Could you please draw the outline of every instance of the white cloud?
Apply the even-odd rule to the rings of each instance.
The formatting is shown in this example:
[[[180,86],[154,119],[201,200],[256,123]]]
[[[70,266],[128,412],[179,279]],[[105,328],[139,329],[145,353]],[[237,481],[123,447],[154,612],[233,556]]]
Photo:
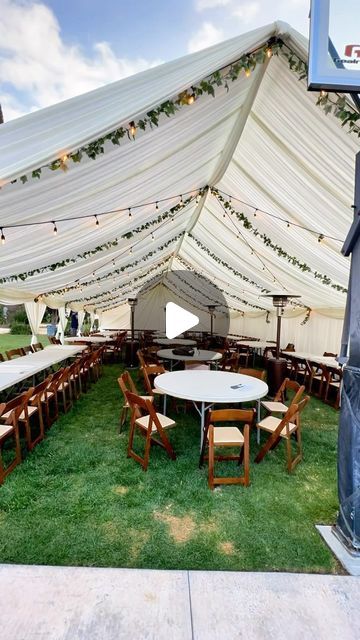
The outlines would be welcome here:
[[[260,3],[256,1],[248,2],[243,3],[239,6],[233,11],[233,15],[240,19],[246,25],[250,23],[259,15],[261,7],[260,8]]]
[[[210,22],[204,22],[200,28],[190,39],[188,43],[188,51],[191,53],[203,49],[219,42],[224,39],[224,34],[222,30],[216,27]]]
[[[230,4],[231,4],[232,0],[196,0],[195,5],[197,11],[201,11],[214,8],[226,6]]]
[[[18,0],[0,0],[0,103],[2,103],[5,121],[37,108],[47,106],[143,70],[161,61],[155,60],[151,62],[141,58],[130,59],[117,57],[107,42],[94,43],[92,55],[86,56],[78,45],[67,46],[62,40],[59,23],[51,10],[43,4]],[[14,88],[13,96],[9,87]]]

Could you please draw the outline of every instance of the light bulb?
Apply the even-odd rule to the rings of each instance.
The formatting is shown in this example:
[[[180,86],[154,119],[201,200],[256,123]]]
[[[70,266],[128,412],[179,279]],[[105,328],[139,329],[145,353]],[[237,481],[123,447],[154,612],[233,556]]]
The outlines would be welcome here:
[[[271,47],[268,47],[266,50],[266,56],[269,58],[273,57],[272,56],[272,51]]]
[[[246,68],[245,71],[245,75],[247,78],[250,77],[251,73],[251,70],[248,68]]]
[[[96,226],[99,226],[100,223],[99,222],[97,215],[93,216],[95,217],[95,221],[97,222],[95,222]]]
[[[194,93],[190,94],[188,94],[187,99],[187,104],[190,105],[194,103],[196,98]]]
[[[5,243],[5,236],[3,232],[3,230],[1,227],[1,244],[4,245]]]
[[[159,206],[157,201],[156,203],[156,206],[155,207],[157,212],[159,210]]]
[[[130,130],[130,134],[134,137],[135,137],[137,128],[134,121],[131,121],[129,124]]]
[[[53,234],[56,235],[57,235],[58,230],[57,229],[56,223],[54,221],[53,223],[54,227],[53,230]]]

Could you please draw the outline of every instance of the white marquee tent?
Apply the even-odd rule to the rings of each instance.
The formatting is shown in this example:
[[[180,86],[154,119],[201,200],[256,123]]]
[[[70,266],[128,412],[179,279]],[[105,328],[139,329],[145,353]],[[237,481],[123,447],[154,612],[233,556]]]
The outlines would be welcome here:
[[[278,22],[5,124],[0,126],[0,224],[5,241],[0,247],[0,302],[6,304],[25,303],[35,335],[46,304],[60,310],[60,322],[65,323],[65,307],[99,313],[103,327],[129,327],[128,297],[135,297],[142,286],[149,284],[149,299],[154,306],[163,304],[165,274],[171,270],[192,269],[207,276],[223,290],[231,311],[231,333],[274,338],[274,319],[270,300],[261,297],[261,292],[282,288],[301,295],[301,306],[288,309],[283,327],[283,340],[294,342],[298,350],[338,351],[346,297],[349,263],[339,252],[352,220],[354,163],[359,141],[336,117],[316,104],[320,95],[307,92],[306,83],[291,66],[287,53],[306,62],[308,41],[286,24]],[[160,115],[158,125],[122,138],[119,146],[105,140],[104,151],[94,160],[84,155],[79,163],[70,159],[78,150],[121,126],[127,129],[166,101],[186,98],[212,74],[225,75],[242,56],[268,46],[274,36],[286,43],[279,54],[268,57],[225,87],[215,86],[215,97],[204,92],[191,104],[181,105],[174,115]],[[187,302],[195,312],[207,301],[189,291]],[[221,198],[253,224],[251,230],[235,214],[225,213]],[[61,169],[51,170],[48,164],[62,157]],[[180,194],[186,206],[168,212],[180,203]],[[175,288],[170,294],[177,303],[180,297]],[[23,184],[20,177],[26,175],[29,179]],[[302,324],[310,308],[307,324]]]

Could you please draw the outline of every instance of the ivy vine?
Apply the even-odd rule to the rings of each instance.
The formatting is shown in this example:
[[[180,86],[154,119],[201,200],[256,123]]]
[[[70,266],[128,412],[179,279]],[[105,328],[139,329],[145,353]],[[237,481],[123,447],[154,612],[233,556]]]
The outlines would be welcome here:
[[[268,235],[258,230],[244,213],[238,211],[233,207],[231,202],[222,196],[216,188],[212,188],[211,193],[216,197],[223,207],[223,208],[236,217],[246,230],[250,231],[254,236],[260,238],[266,246],[270,248],[280,257],[286,259],[289,263],[298,268],[303,272],[307,272],[311,274],[323,284],[328,286],[342,293],[347,293],[347,289],[341,285],[334,283],[330,277],[312,269],[309,265],[295,256],[290,254],[279,245],[273,242]]]
[[[303,80],[307,77],[308,69],[306,62],[301,59],[279,38],[273,38],[269,42],[254,51],[243,55],[236,61],[225,68],[214,72],[178,95],[175,99],[166,100],[137,120],[130,121],[126,126],[122,125],[85,145],[51,162],[33,170],[30,175],[24,174],[18,179],[13,179],[10,183],[15,183],[19,180],[24,184],[31,178],[40,179],[42,171],[46,167],[53,171],[59,170],[66,171],[68,167],[68,162],[79,163],[84,156],[94,160],[105,153],[106,144],[111,143],[118,146],[123,138],[134,142],[138,131],[145,131],[149,128],[158,127],[161,117],[172,117],[182,108],[192,104],[197,99],[204,94],[215,97],[217,88],[223,87],[228,91],[231,84],[244,74],[249,76],[258,64],[263,64],[268,56],[281,54],[287,59],[290,70],[298,75],[299,80]],[[348,125],[349,131],[360,137],[360,114],[348,101],[344,95],[335,94],[337,99],[330,97],[328,93],[321,91],[316,104],[322,108],[327,116],[330,112],[341,121],[342,126]]]

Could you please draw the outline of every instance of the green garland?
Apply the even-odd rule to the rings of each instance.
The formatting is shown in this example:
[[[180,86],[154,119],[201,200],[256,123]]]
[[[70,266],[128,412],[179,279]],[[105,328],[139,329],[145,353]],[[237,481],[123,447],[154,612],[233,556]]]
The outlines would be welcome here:
[[[84,287],[90,286],[96,283],[99,283],[109,278],[114,276],[114,274],[119,274],[145,261],[158,252],[163,250],[181,238],[185,232],[183,231],[178,234],[153,250],[149,252],[141,258],[121,267],[114,269],[103,276],[100,276],[91,280],[81,283],[77,282],[77,284],[48,292],[44,292],[39,295],[57,295],[67,293],[70,291]]]
[[[120,141],[124,138],[135,141],[137,130],[143,131],[158,126],[161,117],[165,116],[169,118],[182,108],[192,103],[203,94],[215,97],[215,90],[222,86],[228,91],[229,84],[237,80],[244,71],[247,76],[255,69],[258,64],[263,64],[267,57],[269,52],[274,55],[282,54],[287,59],[290,70],[297,74],[300,80],[304,80],[307,76],[308,68],[306,63],[302,60],[280,39],[272,38],[269,42],[254,52],[242,55],[240,59],[227,66],[225,70],[216,71],[180,94],[174,99],[169,99],[148,112],[145,116],[137,120],[129,122],[128,126],[121,126],[72,152],[32,171],[31,178],[40,179],[42,173],[42,169],[47,167],[53,171],[59,170],[67,171],[67,162],[79,163],[84,156],[94,160],[105,153],[105,146],[109,141],[114,145],[120,145]],[[325,92],[321,92],[316,104],[322,108],[326,114],[331,113],[341,121],[342,126],[348,125],[350,131],[360,138],[360,115],[349,103],[344,95],[334,94],[338,96],[335,101]],[[29,176],[25,174],[18,178],[24,184],[29,181]],[[10,183],[16,183],[18,179],[13,179]]]
[[[112,308],[108,306],[105,307],[101,306],[110,302],[116,302],[117,304],[121,304],[122,300],[119,299],[119,295],[111,296],[99,301],[96,305],[96,309]],[[142,287],[142,292],[146,292],[153,287],[154,282],[158,279],[162,277],[162,273],[150,278],[149,283]],[[125,291],[122,291],[123,295],[125,294],[127,296],[128,292],[132,292],[132,283],[126,285]],[[125,301],[127,298],[126,296],[123,300]]]
[[[263,287],[238,271],[224,261],[222,260],[197,238],[191,233],[187,235],[194,240],[198,247],[208,254],[213,260],[220,264],[235,275],[249,284],[257,288],[263,293],[270,293],[270,290]]]
[[[121,285],[116,286],[110,289],[106,292],[101,292],[88,297],[85,296],[83,297],[71,300],[72,303],[84,302],[88,302],[94,300],[99,299],[107,295],[116,291],[121,291],[130,286],[128,282]],[[161,267],[165,266],[169,263],[171,256],[163,260],[162,260],[152,267],[146,271],[146,273],[131,278],[131,285],[147,277],[152,273]]]
[[[243,304],[250,307],[260,310],[264,310],[264,308],[257,305],[251,303],[245,300],[234,294],[226,292],[225,290],[217,287],[221,293],[241,302]],[[185,284],[198,293],[200,291],[194,287],[180,276],[176,271],[176,276]],[[193,275],[194,275],[199,279],[208,283],[208,280],[202,275],[192,271]],[[201,291],[201,295],[206,298],[211,302],[218,302],[218,300],[209,296],[208,296]],[[243,310],[241,310],[233,307],[229,307],[230,309],[238,312]]]
[[[269,236],[259,231],[252,223],[245,214],[234,209],[231,202],[223,197],[216,188],[212,188],[211,193],[216,197],[223,207],[223,208],[236,217],[246,230],[251,231],[254,236],[260,238],[266,246],[270,248],[280,257],[285,259],[292,265],[297,267],[303,272],[307,272],[311,274],[322,283],[342,293],[347,293],[347,289],[341,285],[332,282],[331,278],[317,271],[315,271],[306,263],[298,259],[297,257],[290,254],[280,246],[274,243]]]
[[[113,240],[105,242],[93,248],[78,254],[74,257],[64,259],[58,262],[52,263],[29,271],[0,278],[0,284],[7,282],[19,281],[24,281],[33,276],[48,272],[53,272],[57,270],[86,259],[96,254],[118,246],[121,239],[129,239],[140,233],[153,227],[156,225],[160,225],[165,221],[169,219],[173,219],[176,213],[181,210],[194,200],[195,196],[191,196],[159,215],[155,218],[148,222],[138,226],[120,236],[120,239],[116,238]],[[198,190],[198,195],[202,196],[204,189]]]

